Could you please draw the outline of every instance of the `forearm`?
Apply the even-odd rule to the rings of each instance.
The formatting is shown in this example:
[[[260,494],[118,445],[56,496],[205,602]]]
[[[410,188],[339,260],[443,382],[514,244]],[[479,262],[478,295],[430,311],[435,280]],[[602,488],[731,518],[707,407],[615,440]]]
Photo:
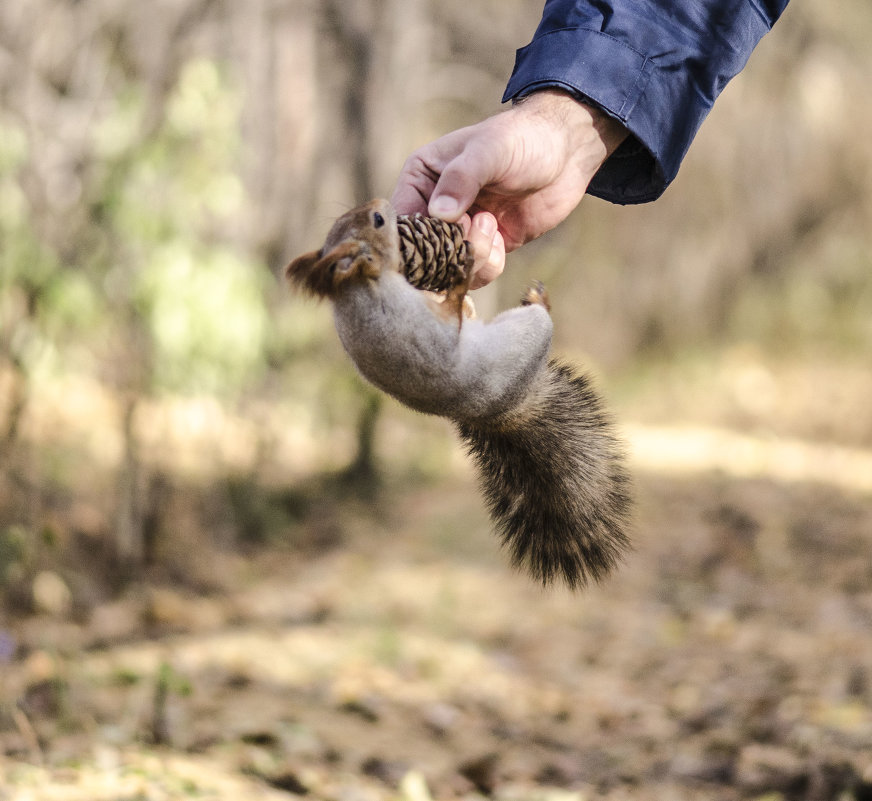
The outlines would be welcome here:
[[[515,68],[503,99],[515,99],[546,87],[558,87],[586,98],[624,126],[632,134],[608,159],[592,181],[588,192],[615,202],[630,203],[654,200],[673,179],[698,129],[723,87],[745,64],[754,47],[779,16],[788,0],[757,4],[747,0],[653,0],[645,4],[624,0],[548,0],[540,25],[530,45],[518,51]]]

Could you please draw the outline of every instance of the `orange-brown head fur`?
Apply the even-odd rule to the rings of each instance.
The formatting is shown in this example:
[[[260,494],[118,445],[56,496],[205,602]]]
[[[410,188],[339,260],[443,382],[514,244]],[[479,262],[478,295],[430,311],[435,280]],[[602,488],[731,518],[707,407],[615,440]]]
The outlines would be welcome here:
[[[378,199],[353,209],[338,219],[330,231],[322,248],[293,259],[284,272],[290,282],[305,292],[320,298],[333,298],[343,285],[377,279],[383,270],[399,270],[399,244],[395,211],[387,201]]]

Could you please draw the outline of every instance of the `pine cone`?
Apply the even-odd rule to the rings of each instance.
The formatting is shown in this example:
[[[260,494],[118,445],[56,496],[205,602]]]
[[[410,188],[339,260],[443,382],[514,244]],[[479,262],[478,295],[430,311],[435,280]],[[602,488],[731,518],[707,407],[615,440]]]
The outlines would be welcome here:
[[[444,292],[463,282],[472,266],[471,247],[463,238],[461,225],[421,215],[398,215],[397,219],[400,241],[400,251],[405,277],[415,288],[438,292]]]

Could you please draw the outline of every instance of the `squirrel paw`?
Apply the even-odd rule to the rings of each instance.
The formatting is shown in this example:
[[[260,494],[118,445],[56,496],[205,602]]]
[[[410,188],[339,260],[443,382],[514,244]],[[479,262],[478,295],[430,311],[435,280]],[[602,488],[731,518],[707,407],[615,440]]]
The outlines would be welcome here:
[[[548,293],[544,285],[541,281],[534,281],[527,289],[521,299],[521,306],[540,305],[550,312],[550,303]]]

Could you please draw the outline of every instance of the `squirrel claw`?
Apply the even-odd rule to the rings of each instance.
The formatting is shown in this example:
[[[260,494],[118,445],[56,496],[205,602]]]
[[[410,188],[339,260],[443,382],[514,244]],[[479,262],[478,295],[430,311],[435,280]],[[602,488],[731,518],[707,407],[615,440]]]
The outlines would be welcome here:
[[[521,306],[538,305],[543,306],[549,313],[551,308],[548,293],[544,285],[541,281],[534,281],[527,289],[522,297],[521,302]]]

